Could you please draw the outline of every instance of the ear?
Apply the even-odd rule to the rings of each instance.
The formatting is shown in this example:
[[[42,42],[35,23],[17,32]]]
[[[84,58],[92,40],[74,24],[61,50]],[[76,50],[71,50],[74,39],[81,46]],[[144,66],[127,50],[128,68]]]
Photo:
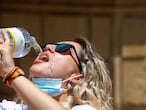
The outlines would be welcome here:
[[[73,73],[70,78],[70,82],[72,85],[76,85],[78,83],[83,79],[83,75],[79,73],[77,74],[78,73]]]

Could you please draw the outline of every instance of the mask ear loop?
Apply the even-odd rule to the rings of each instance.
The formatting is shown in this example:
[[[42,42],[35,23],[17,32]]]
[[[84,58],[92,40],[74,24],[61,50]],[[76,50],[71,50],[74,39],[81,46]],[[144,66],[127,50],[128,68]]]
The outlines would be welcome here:
[[[71,77],[67,79],[62,81],[62,82],[66,82],[71,80],[75,78],[82,77],[84,75],[80,74],[79,75]]]
[[[62,83],[69,81],[75,78],[82,77],[83,75],[81,73],[80,75],[74,76],[62,81]],[[67,86],[67,88],[64,88],[64,92],[68,92],[67,91],[72,89],[73,88],[71,84],[69,83]]]

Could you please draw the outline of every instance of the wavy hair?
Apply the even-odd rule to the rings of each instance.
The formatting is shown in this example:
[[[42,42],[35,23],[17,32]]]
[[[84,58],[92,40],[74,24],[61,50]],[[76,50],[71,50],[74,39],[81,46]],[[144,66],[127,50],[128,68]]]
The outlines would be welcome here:
[[[71,89],[71,93],[66,99],[64,102],[61,102],[65,108],[66,107],[69,110],[74,106],[76,105],[85,104],[89,104],[93,106],[98,110],[112,110],[112,103],[111,105],[112,100],[111,95],[112,85],[108,70],[102,57],[98,54],[97,53],[93,45],[85,38],[77,38],[72,41],[74,41],[78,43],[82,46],[82,50],[80,54],[79,52],[79,56],[83,69],[81,73],[82,75],[83,73],[83,79],[80,83],[76,85]],[[22,99],[18,96],[17,97],[14,101],[19,102],[23,103]]]
[[[82,72],[83,76],[83,79],[79,84],[75,85],[71,91],[71,93],[63,104],[63,105],[69,109],[73,107],[75,105],[85,104],[89,104],[93,106],[98,110],[112,110],[112,103],[111,105],[112,100],[111,96],[112,84],[109,74],[109,72],[102,57],[96,52],[94,46],[85,38],[77,38],[72,41],[74,41],[78,43],[82,46],[82,50],[81,53],[79,53],[80,60],[83,68]]]

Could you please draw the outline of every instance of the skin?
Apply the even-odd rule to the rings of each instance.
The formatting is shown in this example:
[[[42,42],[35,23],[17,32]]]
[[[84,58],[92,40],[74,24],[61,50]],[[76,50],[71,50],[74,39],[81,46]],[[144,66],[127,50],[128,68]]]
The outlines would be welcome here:
[[[57,78],[58,77],[63,79],[64,80],[68,78],[72,73],[77,74],[79,74],[76,72],[80,71],[78,69],[77,62],[78,64],[76,56],[73,50],[73,49],[68,50],[65,52],[55,52],[54,47],[55,49],[55,45],[49,45],[49,43],[46,47],[44,52],[38,55],[38,56],[34,61],[33,65],[31,67],[29,72],[32,77],[53,77]],[[79,51],[81,50],[81,46],[77,43],[70,41],[66,41],[64,42],[58,42],[61,43],[68,43],[74,45],[77,51]],[[49,61],[44,61],[47,59]]]
[[[30,68],[29,72],[32,77],[45,77],[58,78],[62,78],[62,80],[65,80],[70,78],[76,76],[80,75],[77,64],[77,59],[72,49],[69,50],[65,52],[59,53],[54,51],[54,45],[47,45],[45,51],[39,54],[34,61],[34,62]],[[66,92],[57,97],[52,98],[47,94],[42,91],[38,88],[29,80],[25,77],[23,76],[19,76],[12,81],[11,88],[13,88],[20,96],[29,107],[32,110],[65,110],[65,108],[59,103],[58,102],[63,100],[69,93],[69,91]],[[4,77],[5,73],[7,73],[11,71],[15,66],[15,63],[12,57],[12,50],[10,46],[9,47],[9,42],[10,42],[7,35],[3,30],[1,33],[3,35],[4,39],[5,40],[0,40],[0,51],[1,57],[0,72],[0,76],[3,77]],[[82,77],[80,76],[81,77],[74,78],[68,81],[63,84],[62,85],[63,88],[66,88],[67,84],[70,83],[74,85],[80,81]],[[79,44],[71,41],[65,41],[63,42],[58,42],[61,43],[68,43],[74,45],[78,53],[80,52],[82,48],[81,47]],[[70,54],[71,52],[71,56]]]

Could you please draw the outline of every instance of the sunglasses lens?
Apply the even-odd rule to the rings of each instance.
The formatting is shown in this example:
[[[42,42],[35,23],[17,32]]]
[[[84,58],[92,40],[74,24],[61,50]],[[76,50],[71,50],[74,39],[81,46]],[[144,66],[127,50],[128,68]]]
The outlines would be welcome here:
[[[55,51],[58,52],[63,52],[73,47],[71,46],[73,45],[65,44],[60,44],[56,46]]]
[[[42,48],[44,51],[46,46],[47,45],[50,44],[48,45],[56,45],[55,50],[57,52],[64,52],[70,49],[70,48],[74,48],[73,49],[75,53],[79,64],[78,63],[80,71],[82,71],[82,68],[80,60],[76,51],[76,50],[73,45],[69,44],[65,44],[53,43],[49,43],[47,44],[45,45],[45,46],[42,46]]]

